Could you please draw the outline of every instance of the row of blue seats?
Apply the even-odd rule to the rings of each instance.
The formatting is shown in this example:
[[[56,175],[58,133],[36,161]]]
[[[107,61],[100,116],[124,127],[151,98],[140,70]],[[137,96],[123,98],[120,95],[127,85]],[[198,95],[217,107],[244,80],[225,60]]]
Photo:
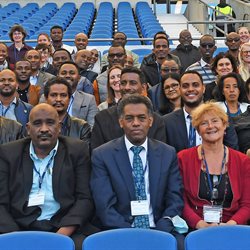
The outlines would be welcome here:
[[[91,235],[85,239],[82,248],[84,250],[92,250],[96,249],[109,250],[143,250],[148,249],[161,250],[165,249],[170,250],[177,250],[177,242],[175,238],[172,234],[156,230],[132,228],[126,228],[124,229],[114,229],[101,232]],[[211,227],[194,231],[188,234],[185,239],[185,250],[237,250],[245,250],[249,249],[250,241],[249,235],[250,233],[250,226],[235,225],[233,226],[225,226]],[[13,232],[0,235],[0,241],[1,249],[9,249],[14,250],[27,249],[40,250],[49,249],[53,250],[57,249],[64,250],[75,250],[73,240],[66,236],[54,233],[34,231],[27,231],[25,232]]]
[[[121,2],[118,4],[117,13],[117,25],[118,31],[125,33],[128,36],[126,37],[135,38],[139,38],[138,29],[137,29],[133,14],[132,8],[129,2]],[[128,41],[127,44],[130,45],[141,45],[141,42],[139,41]]]

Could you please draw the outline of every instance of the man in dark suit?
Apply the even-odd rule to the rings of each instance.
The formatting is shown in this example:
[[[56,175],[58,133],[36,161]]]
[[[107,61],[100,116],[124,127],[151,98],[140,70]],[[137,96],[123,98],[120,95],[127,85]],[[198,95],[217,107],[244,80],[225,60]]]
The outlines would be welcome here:
[[[119,119],[116,106],[100,111],[95,117],[95,123],[92,131],[91,142],[91,148],[93,149],[113,139],[120,137],[124,134],[123,130],[119,127]],[[122,98],[127,95],[136,94],[146,95],[146,91],[147,85],[143,74],[140,69],[133,67],[129,68],[124,68],[121,73],[121,81],[120,86]],[[165,142],[166,140],[164,125],[162,118],[155,113],[153,114],[154,120],[152,126],[149,130],[148,137],[156,139]]]
[[[28,230],[50,231],[72,237],[76,244],[76,249],[81,249],[81,244],[85,234],[92,232],[90,228],[89,220],[92,215],[93,207],[93,203],[89,188],[90,163],[87,144],[79,140],[63,137],[58,137],[60,130],[59,120],[57,112],[53,107],[48,104],[38,104],[31,112],[27,130],[30,137],[0,146],[0,212],[0,233]],[[15,153],[10,155],[10,151]]]
[[[142,228],[153,228],[163,231],[173,233],[174,227],[171,218],[178,215],[181,215],[183,206],[182,191],[182,183],[177,162],[176,153],[174,149],[166,144],[147,137],[148,132],[153,123],[153,111],[152,104],[147,97],[139,95],[131,95],[122,99],[118,105],[119,124],[124,131],[125,135],[117,139],[115,139],[93,150],[92,162],[91,188],[96,207],[96,213],[100,221],[102,228],[106,229],[119,228],[129,228],[133,227]],[[134,152],[140,149],[139,155]],[[138,176],[137,170],[141,172]],[[182,237],[178,234],[177,238]]]
[[[186,71],[182,76],[180,82],[180,90],[182,99],[184,106],[183,108],[166,115],[163,117],[165,124],[167,140],[167,143],[175,148],[177,152],[192,146],[189,144],[192,139],[189,134],[190,130],[191,116],[192,111],[202,103],[205,86],[202,79],[201,75],[196,71]],[[224,144],[235,149],[238,149],[238,140],[237,135],[233,127],[229,126],[226,130],[226,133],[224,137]],[[196,130],[193,136],[194,136],[193,146],[201,144],[201,138]]]

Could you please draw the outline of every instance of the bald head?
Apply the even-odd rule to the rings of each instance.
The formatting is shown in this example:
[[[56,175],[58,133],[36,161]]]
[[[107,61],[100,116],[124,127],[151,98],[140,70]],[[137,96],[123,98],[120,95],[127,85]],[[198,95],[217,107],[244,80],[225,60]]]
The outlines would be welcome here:
[[[43,103],[35,106],[30,112],[29,121],[26,126],[28,134],[32,140],[32,144],[36,153],[39,158],[45,158],[55,146],[60,132],[59,116],[55,108],[48,104]]]
[[[86,47],[88,43],[88,38],[86,34],[82,33],[78,33],[75,37],[75,46],[76,46],[78,51],[84,49],[86,49]]]

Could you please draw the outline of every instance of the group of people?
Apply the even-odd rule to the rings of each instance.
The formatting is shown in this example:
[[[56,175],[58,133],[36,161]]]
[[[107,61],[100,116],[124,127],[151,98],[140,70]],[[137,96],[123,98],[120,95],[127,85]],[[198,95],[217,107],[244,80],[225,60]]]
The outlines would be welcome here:
[[[168,37],[165,32],[158,32],[154,37],[152,54],[145,56],[140,66],[136,54],[126,49],[126,35],[121,32],[115,33],[112,45],[105,56],[100,58],[98,49],[88,49],[88,36],[82,33],[75,35],[75,48],[62,44],[63,30],[60,26],[52,26],[50,35],[42,33],[38,37],[37,46],[32,48],[25,44],[25,30],[19,25],[14,25],[10,31],[10,38],[14,43],[9,47],[0,42],[0,212],[0,233],[25,230],[37,230],[54,232],[69,236],[74,240],[77,250],[81,248],[84,237],[102,230],[134,227],[155,229],[171,233],[176,237],[179,250],[184,249],[184,237],[189,231],[212,226],[247,224],[250,219],[250,113],[250,99],[249,75],[250,69],[249,32],[229,33],[226,38],[228,53],[220,53],[213,57],[216,47],[214,38],[207,34],[201,36],[199,48],[192,44],[192,36],[188,30],[183,30],[179,37],[179,44],[174,51],[170,51]]]

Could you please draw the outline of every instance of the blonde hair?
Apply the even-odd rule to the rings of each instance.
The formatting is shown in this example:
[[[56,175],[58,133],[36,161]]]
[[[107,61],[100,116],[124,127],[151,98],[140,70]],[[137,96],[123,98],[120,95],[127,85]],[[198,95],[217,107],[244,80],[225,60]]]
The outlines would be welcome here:
[[[242,44],[239,51],[239,57],[238,55],[239,63],[239,73],[245,82],[250,76],[249,67],[247,63],[244,62],[243,57],[243,50],[242,52],[243,47],[249,47],[250,49],[250,42],[249,42]]]
[[[198,131],[199,126],[201,123],[205,114],[211,114],[211,113],[217,116],[222,120],[223,124],[228,124],[228,117],[224,110],[216,103],[211,101],[200,105],[192,112],[192,124],[194,128]]]

